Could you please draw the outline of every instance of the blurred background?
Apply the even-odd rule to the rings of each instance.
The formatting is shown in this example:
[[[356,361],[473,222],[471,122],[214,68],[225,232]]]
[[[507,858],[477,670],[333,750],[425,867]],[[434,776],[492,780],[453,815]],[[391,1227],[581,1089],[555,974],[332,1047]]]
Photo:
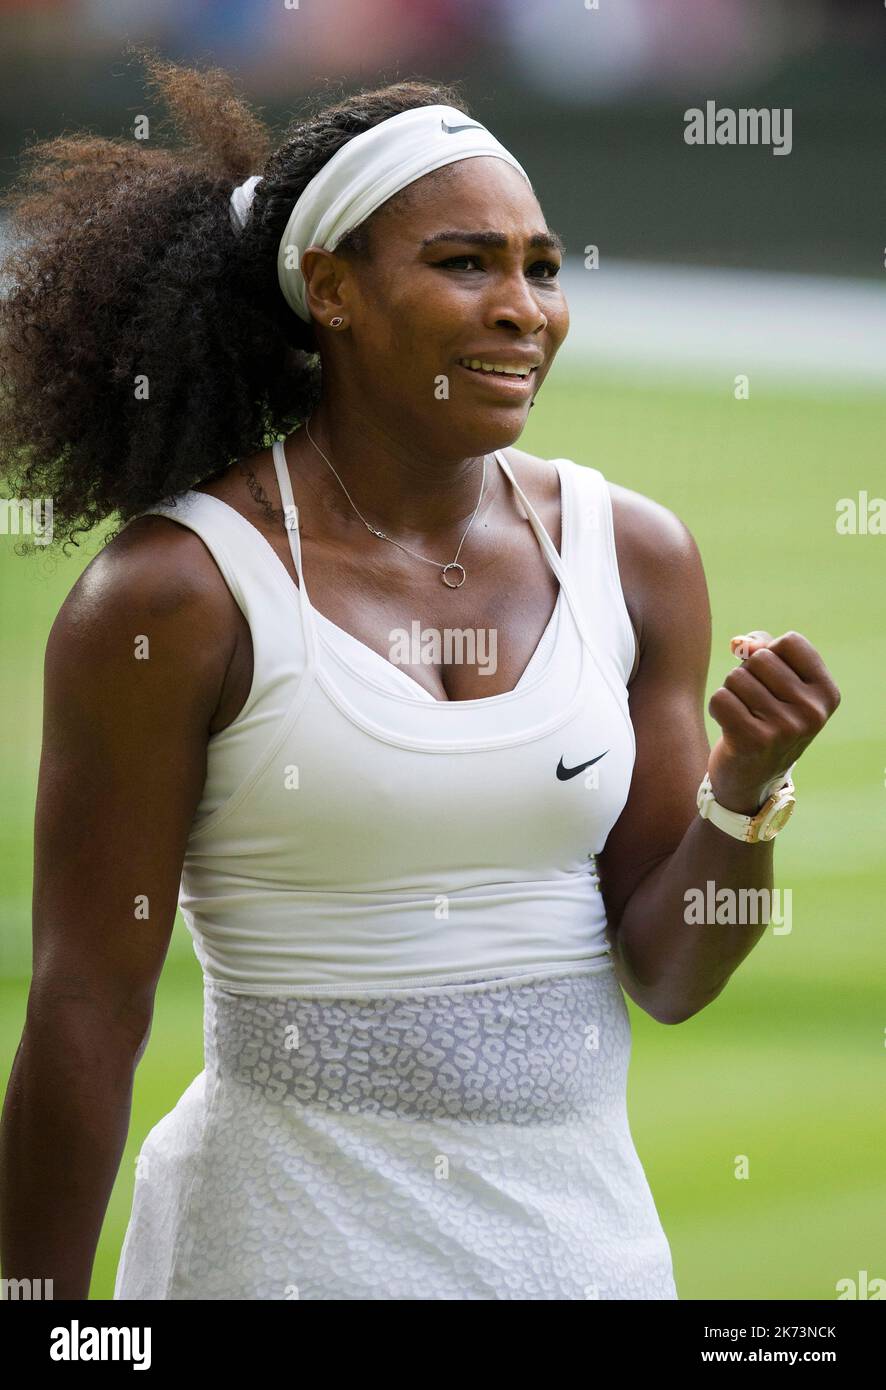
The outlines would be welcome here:
[[[0,184],[13,178],[25,143],[77,129],[126,138],[138,114],[155,114],[127,41],[148,42],[176,61],[224,66],[275,129],[297,115],[304,96],[412,77],[462,81],[467,103],[526,167],[549,222],[567,242],[563,277],[573,326],[519,445],[544,457],[568,456],[671,507],[694,533],[704,561],[713,608],[714,642],[707,699],[733,664],[728,637],[755,628],[802,631],[821,652],[844,695],[840,709],[797,767],[798,812],[776,849],[777,885],[793,894],[790,932],[768,931],[717,1002],[685,1025],[665,1029],[629,1003],[635,1035],[629,1094],[632,1131],[671,1243],[680,1298],[835,1299],[838,1280],[886,1277],[884,1178],[884,893],[886,536],[835,531],[840,498],[885,497],[886,333],[883,147],[886,9],[860,0],[598,0],[297,0],[0,0]],[[33,810],[40,748],[43,649],[55,613],[102,537],[70,555],[19,556],[15,536],[0,534],[0,1080],[5,1085],[23,1024],[29,972]],[[202,1067],[200,972],[180,918],[158,993],[152,1040],[137,1075],[131,1132],[97,1258],[92,1297],[110,1297],[141,1141]],[[687,146],[683,113],[713,100],[719,108],[791,108],[792,150],[778,157],[767,146]],[[750,1180],[733,1176],[738,1155],[749,1157]]]

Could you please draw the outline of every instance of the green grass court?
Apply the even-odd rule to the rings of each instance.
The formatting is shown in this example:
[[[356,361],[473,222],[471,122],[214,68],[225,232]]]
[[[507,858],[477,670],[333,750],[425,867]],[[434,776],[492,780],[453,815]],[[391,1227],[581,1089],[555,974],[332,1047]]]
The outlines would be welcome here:
[[[708,698],[733,664],[728,637],[758,626],[776,635],[793,627],[818,647],[842,691],[842,705],[795,769],[798,811],[776,847],[776,884],[792,890],[792,932],[777,936],[770,928],[718,1000],[699,1016],[677,1027],[659,1026],[630,1003],[634,1034],[629,1100],[632,1131],[671,1244],[681,1299],[833,1299],[839,1279],[886,1276],[886,1204],[884,1200],[884,878],[886,606],[886,535],[837,536],[834,511],[839,497],[886,493],[881,447],[886,433],[886,395],[752,390],[751,400],[736,402],[729,379],[720,388],[622,380],[556,369],[518,445],[543,456],[569,456],[671,507],[693,531],[704,561],[713,612],[713,646]],[[19,559],[11,537],[0,537],[0,762],[0,893],[2,912],[0,1067],[4,1089],[24,1018],[29,968],[33,812],[40,742],[42,662],[47,633],[60,604],[92,553]],[[201,976],[185,927],[179,918],[159,989],[152,1038],[137,1075],[130,1137],[98,1250],[91,1296],[109,1299],[131,1200],[135,1156],[145,1136],[202,1067]],[[749,1181],[733,1176],[738,1154],[750,1160]],[[711,743],[719,728],[708,718]]]

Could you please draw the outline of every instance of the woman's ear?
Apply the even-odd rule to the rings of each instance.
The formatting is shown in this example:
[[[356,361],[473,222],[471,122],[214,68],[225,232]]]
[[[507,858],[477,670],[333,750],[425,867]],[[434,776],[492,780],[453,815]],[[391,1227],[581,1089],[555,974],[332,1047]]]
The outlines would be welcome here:
[[[305,283],[305,299],[310,312],[323,322],[343,310],[343,302],[341,292],[341,282],[344,265],[343,259],[321,248],[311,247],[302,256],[301,267]]]

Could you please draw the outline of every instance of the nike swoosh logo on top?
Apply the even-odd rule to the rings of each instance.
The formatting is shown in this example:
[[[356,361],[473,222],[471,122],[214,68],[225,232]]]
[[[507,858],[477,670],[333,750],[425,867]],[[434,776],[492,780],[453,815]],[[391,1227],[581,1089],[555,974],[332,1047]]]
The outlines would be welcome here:
[[[441,124],[442,130],[446,133],[454,133],[465,130],[482,128],[478,123],[474,123],[455,126],[450,126],[446,124],[445,120],[441,120]]]
[[[603,753],[583,763],[572,768],[566,768],[563,762],[562,755],[556,770],[556,775],[559,780],[568,780],[581,772],[601,759],[609,750],[605,750]]]

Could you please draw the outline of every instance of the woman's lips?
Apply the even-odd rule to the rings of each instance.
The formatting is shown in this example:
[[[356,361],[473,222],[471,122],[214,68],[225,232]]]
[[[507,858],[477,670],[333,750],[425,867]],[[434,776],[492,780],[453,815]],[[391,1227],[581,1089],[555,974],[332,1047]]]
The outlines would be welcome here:
[[[478,381],[500,395],[524,397],[533,393],[537,368],[532,368],[529,374],[524,377],[512,376],[465,367],[461,362],[456,365],[468,376]]]

